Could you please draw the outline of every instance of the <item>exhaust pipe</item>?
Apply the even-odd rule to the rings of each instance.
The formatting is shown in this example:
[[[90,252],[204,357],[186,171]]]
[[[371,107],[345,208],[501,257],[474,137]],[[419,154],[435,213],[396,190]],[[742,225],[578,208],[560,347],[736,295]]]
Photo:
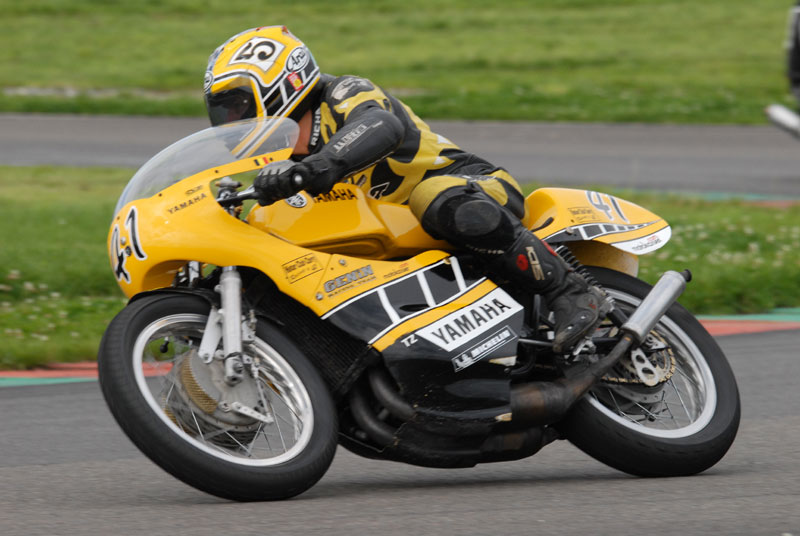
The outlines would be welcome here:
[[[555,429],[546,427],[531,427],[521,430],[490,435],[480,444],[463,445],[463,439],[459,437],[443,437],[432,434],[427,434],[424,430],[406,431],[404,438],[401,431],[380,420],[371,407],[366,396],[366,386],[361,385],[353,389],[350,398],[351,414],[360,428],[374,443],[382,458],[428,467],[444,468],[471,467],[479,463],[517,460],[533,455],[546,445],[559,438],[559,434]],[[370,380],[374,387],[386,380],[372,374],[378,380]],[[379,385],[378,389],[386,395],[387,386]],[[391,393],[392,398],[399,396]]]
[[[691,274],[687,269],[680,273],[673,271],[665,272],[631,316],[622,326],[623,336],[610,353],[603,357],[575,376],[568,378],[561,378],[552,382],[534,382],[512,386],[511,397],[512,422],[540,426],[560,421],[567,412],[631,347],[640,345],[668,309],[677,299],[685,288],[687,282],[691,280]]]

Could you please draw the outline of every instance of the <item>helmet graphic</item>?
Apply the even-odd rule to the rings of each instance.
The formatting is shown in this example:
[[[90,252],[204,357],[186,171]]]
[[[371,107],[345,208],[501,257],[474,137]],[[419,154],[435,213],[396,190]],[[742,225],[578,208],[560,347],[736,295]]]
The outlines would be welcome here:
[[[242,119],[268,116],[289,117],[298,120],[310,105],[310,96],[320,78],[319,68],[307,47],[283,26],[271,26],[247,30],[230,38],[210,56],[204,80],[204,90],[206,106],[213,126]]]

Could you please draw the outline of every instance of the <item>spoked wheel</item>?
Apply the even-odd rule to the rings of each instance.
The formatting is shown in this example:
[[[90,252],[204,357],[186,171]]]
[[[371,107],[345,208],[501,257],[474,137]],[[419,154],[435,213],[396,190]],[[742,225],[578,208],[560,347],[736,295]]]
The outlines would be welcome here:
[[[206,363],[198,353],[210,306],[203,299],[188,295],[157,294],[134,301],[115,318],[104,336],[99,355],[101,385],[107,402],[119,424],[135,444],[158,465],[188,484],[218,496],[240,500],[262,500],[287,498],[302,492],[318,481],[330,465],[336,448],[336,414],[326,387],[317,372],[295,346],[270,324],[259,322],[256,340],[244,349],[251,362],[246,368],[242,382],[232,386],[225,382],[224,361],[216,359]]]
[[[621,360],[573,409],[560,427],[570,441],[595,458],[622,471],[641,476],[677,476],[698,473],[712,466],[723,457],[735,438],[740,418],[740,402],[735,379],[724,355],[714,340],[692,315],[675,303],[651,333],[644,349],[635,350]],[[635,309],[651,288],[646,283],[618,272],[591,267],[592,274],[614,299],[617,307],[629,313]],[[598,335],[607,335],[612,328],[608,322],[600,326]]]

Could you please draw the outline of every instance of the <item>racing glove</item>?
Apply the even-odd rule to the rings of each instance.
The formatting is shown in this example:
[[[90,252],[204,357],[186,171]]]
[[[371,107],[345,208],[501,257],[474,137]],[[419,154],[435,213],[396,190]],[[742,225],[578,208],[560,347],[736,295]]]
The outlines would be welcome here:
[[[264,168],[255,179],[253,184],[259,204],[263,206],[268,205],[291,196],[304,189],[314,196],[330,191],[339,177],[325,158],[314,155],[279,171],[274,169]]]
[[[303,189],[308,180],[310,173],[307,166],[299,163],[279,171],[274,168],[271,169],[267,168],[262,169],[253,182],[253,186],[257,195],[258,203],[263,206],[269,205],[279,200],[290,197]]]

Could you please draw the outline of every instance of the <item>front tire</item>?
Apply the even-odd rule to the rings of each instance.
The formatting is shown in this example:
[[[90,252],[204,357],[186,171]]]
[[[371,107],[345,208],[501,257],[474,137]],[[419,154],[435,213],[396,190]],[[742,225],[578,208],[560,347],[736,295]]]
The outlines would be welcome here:
[[[175,477],[196,488],[219,497],[241,501],[285,499],[306,491],[323,476],[333,459],[337,442],[337,417],[330,394],[319,374],[293,343],[270,323],[259,320],[256,331],[256,342],[244,352],[256,361],[255,376],[245,373],[245,381],[233,388],[220,381],[222,360],[204,364],[197,352],[210,308],[208,302],[198,296],[165,293],[146,296],[131,303],[111,322],[102,340],[98,357],[100,384],[107,403],[119,425],[138,448],[154,462]],[[248,414],[230,409],[237,401],[257,412]]]
[[[729,449],[737,433],[740,417],[740,401],[735,378],[723,353],[712,337],[686,308],[673,304],[651,333],[672,349],[671,359],[674,369],[666,381],[656,386],[614,384],[602,380],[577,403],[559,427],[569,441],[594,458],[612,467],[633,475],[650,477],[691,475],[705,470],[717,463]],[[629,314],[652,288],[642,281],[612,270],[591,267],[590,272],[614,299],[617,305]]]

